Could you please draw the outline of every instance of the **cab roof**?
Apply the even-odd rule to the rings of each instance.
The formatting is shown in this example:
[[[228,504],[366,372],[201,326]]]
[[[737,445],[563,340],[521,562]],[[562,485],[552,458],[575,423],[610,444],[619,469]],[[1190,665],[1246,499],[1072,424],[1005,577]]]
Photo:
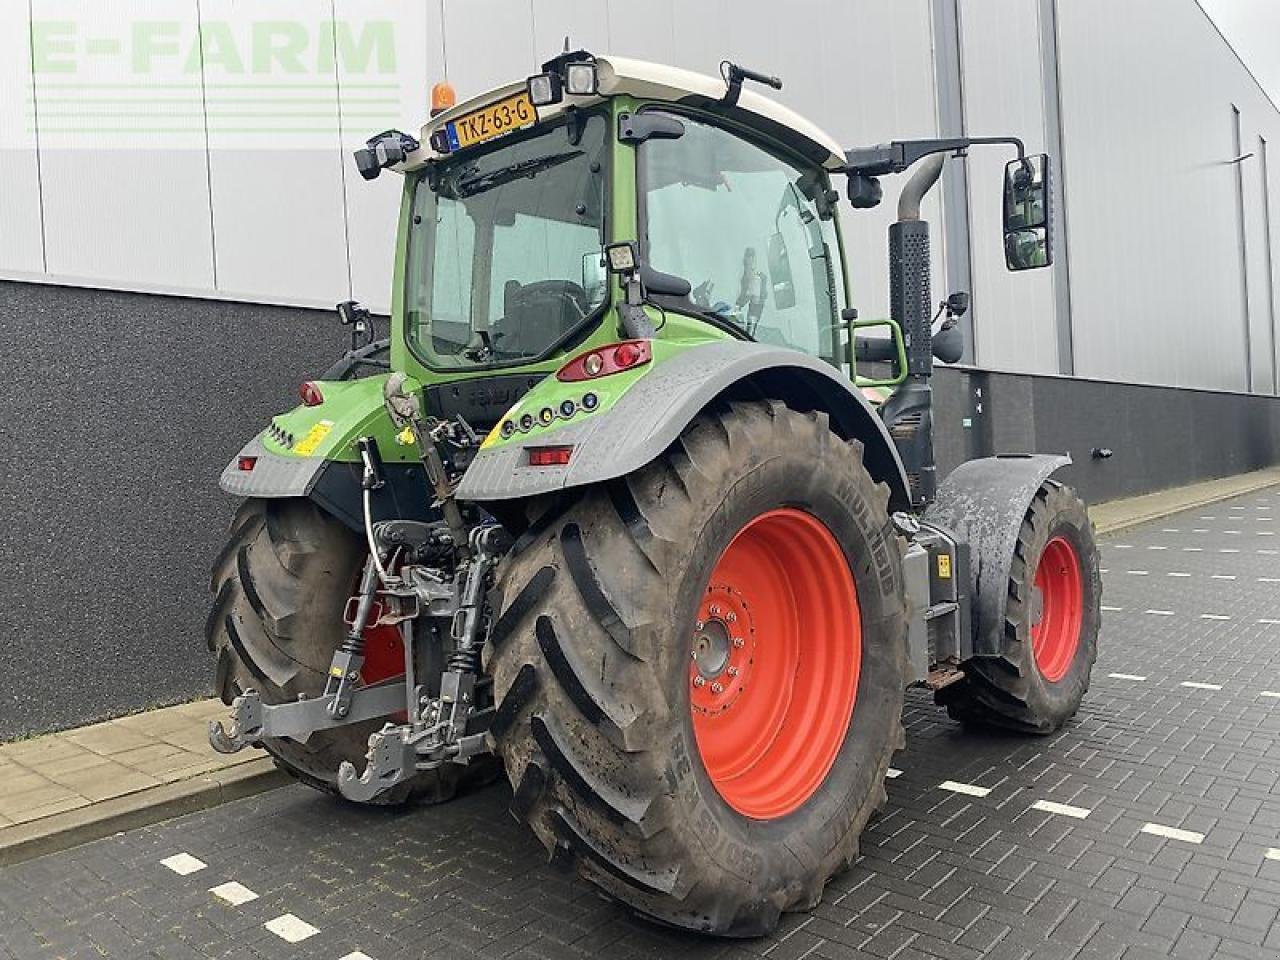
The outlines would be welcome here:
[[[588,106],[612,96],[623,95],[713,109],[734,120],[788,145],[829,169],[839,169],[846,163],[843,149],[835,139],[801,115],[748,87],[743,88],[736,105],[731,107],[721,103],[726,87],[723,79],[675,67],[605,54],[596,56],[598,95],[585,96],[565,95],[562,102],[537,109],[540,123],[554,118],[570,106]],[[415,167],[438,154],[429,145],[431,133],[453,120],[485,105],[525,90],[526,80],[521,80],[489,91],[460,103],[425,124],[421,131],[422,148],[410,157],[406,166]]]

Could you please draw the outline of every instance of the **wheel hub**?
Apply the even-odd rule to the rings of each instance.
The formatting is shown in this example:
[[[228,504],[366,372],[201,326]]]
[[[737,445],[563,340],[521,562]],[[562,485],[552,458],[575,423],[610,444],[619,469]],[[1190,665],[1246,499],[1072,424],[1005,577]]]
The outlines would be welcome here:
[[[691,686],[691,707],[697,715],[714,716],[729,710],[737,701],[745,688],[754,661],[755,629],[748,604],[740,592],[727,584],[713,582],[708,586],[700,605],[692,643],[690,676]]]

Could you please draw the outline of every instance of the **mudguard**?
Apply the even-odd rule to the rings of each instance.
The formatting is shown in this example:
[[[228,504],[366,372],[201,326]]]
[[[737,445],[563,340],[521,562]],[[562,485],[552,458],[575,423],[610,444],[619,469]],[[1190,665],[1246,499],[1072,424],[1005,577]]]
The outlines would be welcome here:
[[[388,486],[378,493],[379,504],[389,515],[409,519],[432,519],[424,475],[412,436],[397,430],[384,409],[382,391],[386,375],[347,381],[317,381],[324,401],[316,406],[300,406],[274,417],[268,427],[244,446],[222,471],[218,485],[227,493],[240,497],[272,498],[307,497],[357,531],[363,530],[360,483],[362,474],[354,442],[359,436],[372,436],[378,442]]]
[[[465,474],[457,493],[461,499],[484,502],[520,498],[598,483],[628,474],[652,461],[671,445],[696,415],[716,398],[739,387],[744,394],[780,399],[802,410],[826,410],[834,430],[843,437],[860,439],[864,446],[864,462],[875,479],[889,484],[893,510],[911,509],[907,478],[887,429],[867,400],[839,371],[820,360],[798,351],[751,342],[724,340],[692,346],[652,366],[608,407],[584,418],[535,434],[538,444],[573,446],[570,462],[564,466],[529,466],[527,450],[533,437],[517,436],[481,449]],[[546,406],[555,410],[565,385],[550,376],[507,414],[508,418]]]
[[[1016,542],[1023,519],[1038,489],[1055,471],[1073,462],[1067,455],[1003,455],[969,461],[956,468],[940,485],[935,502],[924,513],[922,520],[945,528],[970,545],[970,571],[973,618],[973,654],[978,657],[1001,655],[1008,580]]]

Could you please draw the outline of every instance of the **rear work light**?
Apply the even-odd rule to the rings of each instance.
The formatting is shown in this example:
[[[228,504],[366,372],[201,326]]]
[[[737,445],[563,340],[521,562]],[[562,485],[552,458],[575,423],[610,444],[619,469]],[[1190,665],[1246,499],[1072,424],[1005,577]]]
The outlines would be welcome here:
[[[652,358],[651,343],[647,340],[630,340],[593,350],[578,356],[563,366],[556,375],[561,382],[577,382],[594,379],[622,372],[650,362]]]
[[[300,396],[304,405],[308,407],[313,407],[321,405],[324,401],[323,393],[320,388],[315,382],[308,381],[301,384],[299,390]]]
[[[562,445],[560,446],[552,446],[532,447],[528,448],[528,462],[530,466],[539,467],[545,467],[564,466],[568,464],[572,455],[574,447],[570,445]]]
[[[255,469],[258,458],[255,456],[239,456],[237,462],[237,469],[242,472],[249,472]]]

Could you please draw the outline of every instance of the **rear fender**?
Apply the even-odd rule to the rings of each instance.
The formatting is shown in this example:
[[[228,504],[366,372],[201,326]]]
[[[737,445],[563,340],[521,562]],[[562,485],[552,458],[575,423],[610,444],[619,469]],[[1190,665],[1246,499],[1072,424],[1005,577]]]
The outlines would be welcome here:
[[[607,481],[636,471],[663,453],[701,411],[717,400],[762,397],[781,400],[800,411],[819,410],[827,412],[833,430],[842,437],[863,442],[864,462],[874,479],[888,483],[892,510],[911,509],[906,475],[888,432],[870,404],[850,382],[828,364],[798,351],[750,342],[725,340],[699,344],[668,353],[636,377],[633,372],[573,385],[580,392],[598,382],[602,390],[628,376],[624,391],[595,413],[500,440],[496,429],[472,462],[459,487],[459,498],[476,501],[514,500]],[[558,409],[569,386],[550,376],[531,391],[503,419],[514,419],[526,412]],[[571,461],[565,466],[535,467],[528,465],[528,448],[535,439],[537,445],[572,445]],[[661,341],[655,341],[656,359]]]
[[[1038,489],[1053,473],[1072,462],[1069,455],[1004,455],[961,463],[940,485],[935,502],[926,510],[922,520],[944,528],[969,545],[974,657],[992,657],[1001,655],[1008,579],[1021,523]]]
[[[355,530],[363,530],[360,482],[363,474],[354,441],[368,435],[376,440],[384,463],[387,486],[376,494],[379,515],[413,519],[431,519],[424,474],[412,436],[396,429],[385,409],[382,393],[386,375],[347,381],[316,381],[324,400],[316,406],[301,406],[272,418],[268,427],[247,443],[223,470],[218,484],[227,493],[240,497],[269,498],[303,497],[311,499]],[[250,460],[252,469],[241,469]]]

